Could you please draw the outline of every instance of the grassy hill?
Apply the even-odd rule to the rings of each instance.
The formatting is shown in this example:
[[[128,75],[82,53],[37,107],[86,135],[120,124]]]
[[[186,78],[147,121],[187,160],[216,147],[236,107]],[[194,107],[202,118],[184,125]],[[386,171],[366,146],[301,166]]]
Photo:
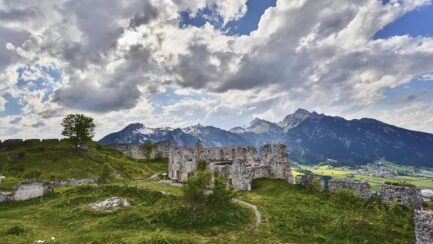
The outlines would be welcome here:
[[[76,151],[71,149],[70,145],[66,142],[34,142],[26,144],[5,152],[0,152],[0,173],[6,176],[6,180],[0,186],[0,190],[6,190],[21,180],[34,178],[42,180],[64,180],[73,178],[80,179],[97,177],[100,173],[104,164],[109,164],[113,169],[118,178],[123,179],[144,179],[148,177],[152,174],[152,169],[140,162],[129,158],[116,151],[105,148],[95,143],[91,143],[89,150]]]
[[[0,185],[0,191],[31,175],[37,175],[41,180],[77,178],[89,178],[99,174],[105,162],[110,164],[117,176],[115,180],[108,184],[62,187],[41,198],[23,202],[14,202],[0,203],[0,243],[32,243],[37,240],[44,240],[50,243],[255,243],[411,243],[414,239],[413,212],[398,206],[385,206],[377,200],[364,201],[355,197],[348,192],[330,195],[322,192],[317,192],[278,180],[255,180],[252,192],[239,192],[235,197],[249,203],[256,205],[261,213],[263,221],[260,225],[256,225],[254,211],[236,203],[231,203],[227,206],[194,213],[185,211],[182,190],[178,187],[147,180],[151,175],[167,171],[167,162],[160,161],[152,162],[138,161],[128,158],[117,152],[93,144],[88,152],[83,151],[79,153],[72,151],[67,144],[63,143],[37,143],[21,147],[7,152],[0,153],[1,167],[8,180]],[[91,210],[89,204],[115,196],[126,198],[133,206],[110,213],[98,213]],[[49,241],[53,236],[55,240]]]

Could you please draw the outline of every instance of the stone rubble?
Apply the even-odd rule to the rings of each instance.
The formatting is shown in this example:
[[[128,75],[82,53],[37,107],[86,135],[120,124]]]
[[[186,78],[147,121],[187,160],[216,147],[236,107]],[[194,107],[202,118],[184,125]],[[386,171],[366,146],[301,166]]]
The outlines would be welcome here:
[[[124,207],[130,207],[131,205],[129,201],[125,199],[117,197],[112,197],[103,201],[94,203],[89,205],[94,211],[113,210]]]

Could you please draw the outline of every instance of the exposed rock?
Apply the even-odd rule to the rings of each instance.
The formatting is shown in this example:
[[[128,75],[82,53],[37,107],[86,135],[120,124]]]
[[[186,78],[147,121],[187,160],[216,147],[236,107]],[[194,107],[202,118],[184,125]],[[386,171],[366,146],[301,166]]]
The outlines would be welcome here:
[[[89,205],[93,210],[98,211],[109,210],[113,210],[124,207],[130,207],[131,205],[128,200],[117,197],[112,197],[100,202],[94,203]]]
[[[82,179],[74,179],[74,178],[69,181],[65,180],[56,180],[50,181],[50,184],[55,187],[63,187],[69,185],[76,186],[81,185],[92,184],[96,184],[98,180],[99,179],[94,178],[86,179],[88,178]]]
[[[433,196],[433,190],[427,189],[422,189],[421,192],[422,196],[427,198],[431,198],[432,200]]]
[[[74,186],[80,185],[91,184],[96,184],[97,180],[98,181],[96,178],[84,179],[73,179],[75,178],[71,179],[70,184]]]
[[[378,196],[381,198],[382,202],[387,203],[394,201],[396,201],[405,206],[409,208],[419,209],[422,204],[422,198],[421,191],[414,186],[400,185],[387,184],[383,184],[379,192],[378,191]]]
[[[429,244],[433,243],[433,211],[429,210],[415,210],[415,215],[414,219],[415,223],[415,227],[416,243],[419,244]]]
[[[11,197],[11,200],[16,201],[23,201],[31,199],[40,197],[52,191],[52,189],[48,184],[37,182],[27,182],[25,183],[19,184],[15,186]]]
[[[3,202],[5,202],[9,200],[9,194],[1,192],[0,193],[0,203]]]
[[[354,195],[364,199],[369,199],[372,195],[372,193],[370,184],[366,182],[356,181],[343,180],[331,179],[328,183],[328,188],[329,192],[335,193],[341,190],[342,189],[348,189],[353,191]]]

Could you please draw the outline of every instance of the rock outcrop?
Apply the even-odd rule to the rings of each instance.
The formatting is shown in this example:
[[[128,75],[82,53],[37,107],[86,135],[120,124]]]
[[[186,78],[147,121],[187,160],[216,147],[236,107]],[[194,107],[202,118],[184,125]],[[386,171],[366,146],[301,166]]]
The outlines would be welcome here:
[[[130,207],[131,205],[129,201],[125,199],[117,197],[112,197],[100,202],[97,202],[89,205],[93,210],[98,211],[111,211],[115,210],[119,208],[126,207]]]
[[[12,194],[10,198],[11,200],[16,201],[22,201],[29,200],[31,199],[40,197],[52,191],[52,188],[47,184],[39,182],[24,182],[26,183],[19,184],[15,186]]]
[[[0,203],[3,202],[5,202],[9,200],[9,194],[4,193],[0,192]]]
[[[429,244],[433,243],[433,211],[429,210],[415,210],[415,215],[414,219],[415,223],[415,227],[416,243],[419,244]]]

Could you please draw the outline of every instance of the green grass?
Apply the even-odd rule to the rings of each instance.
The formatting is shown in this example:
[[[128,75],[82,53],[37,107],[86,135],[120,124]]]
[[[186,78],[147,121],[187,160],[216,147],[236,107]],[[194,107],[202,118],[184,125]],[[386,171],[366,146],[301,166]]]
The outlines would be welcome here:
[[[181,198],[145,189],[116,185],[107,185],[98,187],[85,186],[61,189],[54,193],[47,195],[42,198],[24,202],[0,204],[0,243],[31,243],[37,240],[48,240],[52,237],[56,237],[57,243],[171,243],[193,243],[203,240],[218,239],[220,234],[242,231],[252,220],[251,211],[241,206],[232,204],[217,211],[209,209],[205,212],[192,215],[184,209]],[[132,207],[118,210],[112,213],[96,213],[89,209],[88,204],[105,199],[113,196],[124,197],[132,203]]]
[[[255,181],[253,192],[240,194],[242,199],[257,205],[265,218],[259,232],[244,239],[251,242],[288,243],[411,243],[414,238],[414,233],[412,219],[412,211],[403,209],[391,209],[376,201],[366,202],[352,196],[340,195],[329,196],[324,193],[313,193],[301,187],[288,184],[282,181],[260,180]]]
[[[392,209],[374,201],[366,202],[349,195],[330,196],[324,193],[311,191],[279,180],[256,180],[253,191],[238,193],[237,197],[258,206],[263,218],[263,223],[256,227],[253,212],[245,207],[235,204],[194,213],[186,210],[181,198],[182,194],[180,187],[165,186],[155,182],[132,181],[127,184],[118,182],[97,187],[88,186],[59,188],[54,192],[39,199],[22,202],[0,204],[0,243],[31,243],[38,239],[45,240],[55,237],[58,243],[225,243],[330,243],[410,243],[414,238],[412,212],[404,209]],[[125,197],[133,204],[131,208],[121,209],[112,213],[95,213],[89,209],[88,204],[114,196]],[[164,195],[158,192],[166,187],[165,191],[173,194]]]
[[[48,240],[53,236],[57,240],[50,243],[245,243],[411,243],[414,238],[413,221],[413,212],[404,209],[388,207],[376,201],[365,202],[346,193],[331,196],[320,192],[315,192],[278,180],[255,180],[253,186],[253,191],[238,193],[236,197],[258,206],[264,220],[257,228],[253,211],[240,205],[232,203],[226,206],[213,209],[206,209],[193,213],[184,207],[182,188],[147,180],[153,174],[167,172],[167,161],[157,160],[149,162],[130,159],[115,151],[92,144],[89,151],[77,153],[70,149],[68,144],[63,143],[39,143],[0,153],[1,171],[8,178],[0,184],[0,191],[7,191],[28,175],[37,174],[41,180],[77,178],[87,178],[97,176],[105,163],[109,164],[119,176],[112,183],[98,186],[87,186],[56,188],[54,192],[40,198],[23,202],[0,203],[0,243],[32,243],[37,240]],[[111,213],[96,213],[89,209],[88,204],[115,196],[126,198],[132,203],[132,207],[118,210]],[[322,166],[315,172],[337,177],[346,177],[348,170],[335,170]],[[429,183],[406,176],[400,180],[413,184]],[[378,184],[390,180],[382,178],[370,177],[369,181]]]
[[[5,184],[0,184],[0,189],[5,190],[12,184],[24,179],[35,178],[42,180],[65,179],[78,178],[78,179],[95,177],[99,175],[104,164],[107,163],[113,168],[115,173],[119,178],[130,179],[145,179],[153,174],[149,167],[143,162],[139,162],[129,158],[116,151],[91,143],[89,151],[76,151],[71,149],[69,144],[65,142],[41,142],[22,146],[13,150],[0,153],[0,172],[6,176]],[[148,163],[157,169],[156,164],[160,168],[164,168],[165,163],[155,162]],[[8,179],[12,179],[13,183]]]

